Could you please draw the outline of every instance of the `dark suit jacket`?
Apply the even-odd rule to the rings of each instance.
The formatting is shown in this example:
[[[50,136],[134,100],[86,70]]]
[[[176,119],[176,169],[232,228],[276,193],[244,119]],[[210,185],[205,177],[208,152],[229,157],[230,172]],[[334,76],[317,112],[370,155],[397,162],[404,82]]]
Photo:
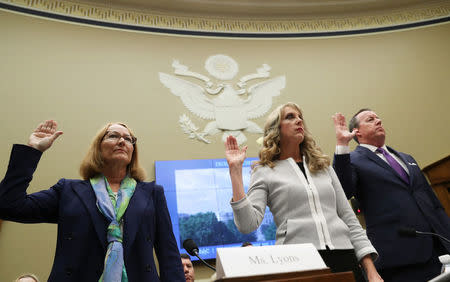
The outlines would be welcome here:
[[[89,181],[62,179],[50,189],[27,195],[26,190],[42,153],[30,147],[22,145],[13,145],[9,166],[5,177],[0,184],[0,218],[23,223],[54,223],[58,224],[56,251],[49,281],[76,281],[97,282],[103,270],[105,254],[107,247],[106,234],[108,223],[106,219],[99,211],[96,205],[96,197]],[[161,281],[185,281],[180,256],[174,236],[162,186],[139,181],[124,216],[123,236],[124,259],[129,281],[159,281],[153,255],[153,247],[159,260],[160,276]]]
[[[355,196],[359,201],[365,217],[368,237],[379,253],[379,258],[374,264],[380,269],[425,262],[430,258],[433,247],[433,240],[432,236],[408,237],[403,237],[398,234],[398,229],[402,227],[410,227],[418,231],[435,232],[450,239],[450,219],[446,214],[416,162],[410,155],[398,152],[388,147],[389,151],[397,155],[408,167],[410,184],[406,183],[389,165],[373,152],[359,145],[351,154],[335,155],[333,165],[348,198]],[[441,241],[445,248],[450,252],[450,244]]]

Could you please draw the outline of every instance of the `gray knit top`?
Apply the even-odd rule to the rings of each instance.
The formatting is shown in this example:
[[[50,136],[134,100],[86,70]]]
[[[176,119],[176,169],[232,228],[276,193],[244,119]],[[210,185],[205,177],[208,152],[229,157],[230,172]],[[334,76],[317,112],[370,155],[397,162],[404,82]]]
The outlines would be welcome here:
[[[307,179],[292,158],[287,159],[276,161],[274,169],[267,166],[258,167],[253,171],[248,192],[244,198],[235,202],[231,202],[236,226],[243,233],[249,233],[257,229],[261,223],[267,206],[273,214],[275,223],[277,227],[276,236],[276,244],[287,244],[312,243],[317,249],[322,250],[327,246],[331,249],[354,249],[358,260],[370,253],[374,260],[379,256],[367,237],[366,232],[361,226],[347,200],[341,185],[332,167],[323,170],[312,174],[305,165]]]

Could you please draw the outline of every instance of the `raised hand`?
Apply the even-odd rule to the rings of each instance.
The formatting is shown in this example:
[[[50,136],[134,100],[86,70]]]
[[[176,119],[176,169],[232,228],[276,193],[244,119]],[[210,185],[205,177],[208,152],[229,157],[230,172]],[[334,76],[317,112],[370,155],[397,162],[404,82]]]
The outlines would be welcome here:
[[[225,154],[229,167],[230,176],[231,180],[233,195],[232,200],[233,202],[238,201],[245,196],[242,173],[242,166],[246,156],[247,145],[242,148],[239,148],[237,141],[235,137],[231,135],[227,137],[225,144]]]
[[[237,141],[235,137],[231,135],[227,137],[225,144],[225,154],[228,164],[230,168],[233,166],[242,166],[243,163],[245,159],[246,155],[247,146],[245,146],[241,148],[239,148]]]
[[[337,145],[343,145],[348,146],[349,143],[355,135],[356,133],[356,129],[354,129],[351,133],[349,130],[346,124],[345,117],[341,113],[337,113],[332,116],[334,123],[336,135]]]
[[[38,126],[30,136],[29,138],[28,145],[42,152],[50,148],[56,138],[57,138],[64,133],[61,131],[57,131],[57,122],[52,120],[47,120],[44,122],[39,124]]]

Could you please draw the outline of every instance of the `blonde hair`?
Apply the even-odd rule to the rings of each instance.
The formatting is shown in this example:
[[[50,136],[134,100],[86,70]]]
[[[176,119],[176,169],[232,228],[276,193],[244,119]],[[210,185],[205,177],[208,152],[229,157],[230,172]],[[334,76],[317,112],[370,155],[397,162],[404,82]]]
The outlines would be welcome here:
[[[23,278],[31,278],[35,280],[37,282],[39,282],[39,280],[36,275],[30,273],[28,274],[23,274],[18,277],[15,281],[16,282],[21,282],[19,281]]]
[[[95,136],[89,148],[87,153],[82,162],[79,171],[81,176],[85,181],[96,176],[101,173],[104,163],[101,156],[101,143],[103,139],[106,134],[108,129],[111,125],[116,124],[120,125],[126,128],[129,132],[132,137],[135,137],[130,128],[126,124],[119,122],[114,123],[109,123],[99,130]],[[143,181],[146,177],[146,173],[144,169],[140,166],[138,159],[138,146],[135,142],[130,164],[127,167],[127,173],[133,178],[138,181]]]
[[[329,166],[331,162],[329,157],[323,153],[319,146],[316,143],[308,130],[301,110],[297,104],[290,102],[279,106],[268,115],[264,128],[263,146],[259,152],[259,160],[254,164],[254,168],[267,165],[271,168],[275,166],[274,162],[280,158],[281,151],[280,144],[280,127],[283,111],[286,107],[290,107],[298,111],[303,121],[304,129],[304,137],[303,141],[300,145],[300,151],[304,154],[309,171],[313,173],[317,172]]]

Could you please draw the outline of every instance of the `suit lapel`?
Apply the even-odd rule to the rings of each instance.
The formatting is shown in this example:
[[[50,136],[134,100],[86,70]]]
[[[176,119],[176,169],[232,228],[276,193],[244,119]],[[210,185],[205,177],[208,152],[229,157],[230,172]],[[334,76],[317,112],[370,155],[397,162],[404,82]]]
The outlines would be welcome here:
[[[142,220],[142,216],[148,204],[151,199],[148,194],[142,187],[145,184],[142,182],[137,182],[136,188],[132,197],[131,198],[126,211],[124,215],[124,232],[123,236],[124,250],[124,255],[129,254],[129,250],[131,246],[135,239],[137,233],[139,229],[140,224]]]
[[[413,170],[410,165],[408,161],[404,158],[403,154],[401,154],[392,148],[388,146],[387,145],[388,150],[394,154],[399,158],[402,160],[406,167],[408,171],[407,172],[409,178],[409,182],[412,187],[413,179]]]
[[[100,212],[97,207],[96,202],[96,198],[95,194],[91,185],[88,181],[83,181],[82,184],[72,188],[79,197],[85,206],[88,211],[92,221],[98,237],[105,251],[107,246],[106,237],[108,223],[106,219]]]
[[[366,156],[372,161],[376,163],[383,168],[392,171],[394,174],[395,172],[391,166],[379,157],[373,152],[369,149],[365,147],[359,146],[356,149],[357,151]]]
[[[394,169],[386,162],[369,149],[361,146],[358,146],[356,149],[357,151],[366,156],[372,161],[376,163],[383,168],[387,170],[406,186],[409,187],[408,185]],[[391,147],[387,149],[391,150]]]

